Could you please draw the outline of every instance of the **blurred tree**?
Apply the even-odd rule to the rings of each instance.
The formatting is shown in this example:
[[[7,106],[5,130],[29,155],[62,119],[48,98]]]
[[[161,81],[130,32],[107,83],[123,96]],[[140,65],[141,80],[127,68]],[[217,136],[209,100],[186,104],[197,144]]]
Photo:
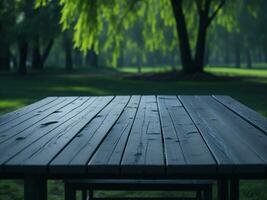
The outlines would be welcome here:
[[[267,6],[267,1],[265,0],[257,0],[256,2],[254,1],[249,2],[252,3],[250,10],[253,15],[254,15],[256,19],[257,29],[253,32],[257,31],[257,39],[258,43],[257,44],[260,48],[260,52],[263,52],[264,57],[266,64],[267,62],[267,28],[266,24],[267,20],[267,16],[266,12]],[[252,29],[251,31],[253,31]]]
[[[30,33],[32,37],[32,68],[37,70],[42,69],[47,59],[53,45],[55,39],[60,32],[59,20],[60,14],[59,6],[54,2],[48,5],[46,9],[44,8],[33,9],[32,23],[31,26],[33,27],[31,33]]]
[[[87,50],[86,57],[86,63],[89,67],[98,68],[98,56],[96,52],[95,52],[93,48],[91,49],[88,51]]]
[[[190,47],[189,40],[186,23],[186,20],[184,12],[183,4],[182,0],[177,1],[173,0],[171,1],[174,14],[176,21],[177,30],[179,38],[180,44],[181,57],[183,68],[187,73],[195,72],[199,72],[203,71],[206,40],[208,27],[209,27],[212,21],[216,16],[225,3],[225,0],[218,1],[218,6],[212,12],[212,3],[217,3],[217,1],[207,0],[196,0],[194,1],[196,5],[198,17],[198,26],[196,43],[195,50],[195,58],[192,57],[192,53]]]
[[[107,34],[108,46],[115,46],[113,54],[114,60],[119,56],[119,47],[123,37],[118,31],[122,27],[127,28],[135,21],[137,16],[145,16],[146,22],[148,23],[152,33],[154,34],[157,21],[156,18],[157,14],[159,13],[166,26],[175,26],[178,34],[182,64],[184,72],[189,73],[199,72],[203,71],[204,62],[205,46],[208,28],[213,20],[224,5],[226,0],[192,0],[185,3],[181,0],[162,0],[156,4],[154,0],[142,1],[137,0],[125,1],[120,1],[116,0],[110,1],[96,0],[98,1],[76,0],[61,0],[62,12],[61,21],[64,29],[68,28],[74,21],[74,36],[75,46],[80,48],[85,51],[94,48],[95,52],[98,53],[99,47],[99,40],[104,24],[104,19],[107,23],[108,27]],[[195,5],[198,18],[197,22],[198,26],[195,49],[195,55],[193,58],[190,46],[190,40],[187,28],[188,22],[186,19],[185,8],[184,4]],[[37,4],[38,6],[46,4],[46,0],[37,0]],[[140,1],[144,6],[142,7],[148,6],[148,14],[147,10],[142,8]],[[157,43],[157,37],[153,37],[155,43]],[[169,13],[172,8],[173,12],[173,15]],[[138,14],[136,15],[130,14],[130,13]],[[148,39],[146,36],[145,41]]]
[[[13,26],[14,28],[15,20],[15,2],[12,0],[1,0],[0,3],[0,34],[1,32],[0,41],[0,71],[6,70],[7,72],[10,68],[10,63],[11,55],[10,50],[14,33]]]
[[[23,1],[18,1],[16,2],[17,6],[16,27],[16,32],[17,36],[18,44],[19,61],[18,72],[21,74],[26,74],[27,72],[27,59],[28,55],[29,43],[31,37],[30,34],[33,27],[30,25],[32,24],[33,2],[32,0],[25,0]]]
[[[63,47],[65,54],[65,69],[68,71],[72,70],[73,66],[72,55],[72,43],[71,34],[69,30],[65,30],[63,34]]]

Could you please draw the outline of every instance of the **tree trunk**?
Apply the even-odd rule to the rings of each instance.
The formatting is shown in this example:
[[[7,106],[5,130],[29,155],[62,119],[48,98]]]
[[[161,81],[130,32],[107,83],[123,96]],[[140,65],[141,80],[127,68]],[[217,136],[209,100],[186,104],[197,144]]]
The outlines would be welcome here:
[[[138,61],[137,59],[138,65],[137,64],[138,74],[141,74],[142,70],[142,53],[143,52],[139,51],[138,56]]]
[[[124,51],[122,47],[121,47],[120,51],[120,55],[118,59],[118,68],[122,68],[124,64]]]
[[[23,75],[27,74],[27,61],[28,47],[28,43],[26,39],[26,36],[23,34],[18,37],[19,53],[19,66],[18,73]]]
[[[204,64],[205,46],[206,42],[207,30],[208,18],[208,14],[205,9],[205,11],[198,11],[200,12],[199,17],[199,24],[197,40],[196,47],[195,63],[196,71],[199,72],[203,72]]]
[[[1,46],[0,49],[1,47],[0,52],[0,71],[9,71],[10,69],[10,51],[9,46],[4,45],[6,46]]]
[[[229,52],[227,49],[225,52],[224,59],[224,63],[225,65],[229,65]]]
[[[141,74],[142,70],[142,65],[140,60],[138,60],[138,74]]]
[[[92,49],[87,52],[86,62],[89,67],[98,68],[98,56],[94,50]]]
[[[41,58],[40,45],[39,36],[35,36],[33,41],[32,58],[32,69],[39,70],[41,69],[40,62],[41,62]]]
[[[13,68],[16,69],[18,65],[17,63],[17,59],[16,55],[14,55],[11,51],[10,54],[10,58],[13,64]]]
[[[79,50],[75,50],[74,53],[74,65],[80,67],[82,66],[82,55],[80,51]]]
[[[210,63],[209,59],[210,61],[210,49],[211,48],[207,47],[205,53],[204,61],[204,65],[209,65]]]
[[[267,62],[267,43],[266,43],[264,51],[264,58],[266,64]]]
[[[224,48],[225,46],[224,51],[224,64],[228,66],[230,63],[230,58],[229,45],[229,41],[228,32],[227,35],[225,39],[225,41]]]
[[[46,47],[45,48],[45,49],[41,57],[40,66],[40,67],[42,70],[44,66],[47,59],[49,55],[49,53],[50,53],[54,43],[54,39],[50,39]]]
[[[251,53],[249,49],[250,48],[246,48],[245,52],[247,61],[247,68],[252,68],[252,64]]]
[[[224,38],[224,64],[228,66],[230,63],[230,58],[229,45],[229,41],[230,43],[229,38],[229,34],[228,32],[224,32],[224,36],[223,34]]]
[[[92,67],[97,68],[98,68],[98,57],[95,51],[93,50],[91,50],[91,59]]]
[[[234,46],[235,50],[235,66],[238,68],[242,67],[241,66],[240,51],[240,47],[239,42],[236,41],[235,44],[235,48]]]
[[[68,71],[72,70],[73,66],[72,65],[72,43],[68,32],[65,32],[63,38],[64,42],[63,40],[64,45],[65,57],[65,69]]]
[[[171,59],[171,65],[173,72],[175,69],[176,64],[175,61],[175,57],[176,53],[174,49],[170,55],[171,57],[170,61]]]
[[[6,34],[3,29],[3,32],[1,33],[0,40],[0,71],[9,71],[10,69],[10,45],[5,36]],[[1,31],[1,27],[0,28]],[[1,23],[0,25],[1,26]]]
[[[49,54],[52,48],[54,40],[52,39],[50,39],[47,45],[44,50],[44,52],[45,53],[41,54],[40,46],[41,47],[40,43],[39,36],[36,36],[34,39],[33,44],[32,61],[32,68],[36,70],[42,70],[46,60],[47,60]]]
[[[179,39],[180,50],[181,58],[182,68],[185,73],[191,73],[195,72],[196,68],[194,68],[194,64],[192,58],[191,50],[190,47],[188,34],[186,25],[185,20],[185,18],[182,7],[182,0],[176,1],[178,0],[171,0],[172,7],[176,22],[176,27]]]
[[[5,27],[6,26],[4,17],[3,19],[0,19],[0,71],[9,71],[10,67],[10,44],[8,38],[8,33]]]

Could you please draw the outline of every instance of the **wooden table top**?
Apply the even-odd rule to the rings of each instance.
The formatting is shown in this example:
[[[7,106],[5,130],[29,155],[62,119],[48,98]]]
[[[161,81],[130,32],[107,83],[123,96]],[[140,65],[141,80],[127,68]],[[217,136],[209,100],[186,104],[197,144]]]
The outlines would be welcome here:
[[[176,96],[127,96],[49,97],[30,105],[0,117],[0,175],[19,175],[27,173],[40,173],[50,176],[62,174],[62,175],[105,176],[119,176],[123,177],[134,176],[160,176],[164,177],[197,176],[209,177],[223,175],[254,175],[266,177],[267,171],[267,119],[256,112],[228,96]]]

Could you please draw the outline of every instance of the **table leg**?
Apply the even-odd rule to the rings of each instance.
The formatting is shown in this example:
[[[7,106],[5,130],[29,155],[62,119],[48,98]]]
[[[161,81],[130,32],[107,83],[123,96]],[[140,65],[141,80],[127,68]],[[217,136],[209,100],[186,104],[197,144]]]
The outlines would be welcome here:
[[[82,191],[82,200],[87,200],[87,191],[88,190],[84,189]]]
[[[91,189],[90,188],[89,193],[88,200],[93,200],[93,196],[95,196],[93,194],[93,190]]]
[[[47,200],[47,181],[45,177],[37,176],[29,176],[24,178],[24,200]]]
[[[230,181],[230,199],[233,200],[238,200],[239,198],[239,179],[237,178],[232,178]]]
[[[76,200],[76,192],[75,188],[73,188],[71,184],[65,183],[65,200]]]
[[[207,186],[209,187],[203,191],[203,199],[206,200],[212,200],[212,185],[209,185],[211,186]]]
[[[218,200],[229,200],[229,188],[228,179],[224,178],[223,178],[219,180],[218,181]]]

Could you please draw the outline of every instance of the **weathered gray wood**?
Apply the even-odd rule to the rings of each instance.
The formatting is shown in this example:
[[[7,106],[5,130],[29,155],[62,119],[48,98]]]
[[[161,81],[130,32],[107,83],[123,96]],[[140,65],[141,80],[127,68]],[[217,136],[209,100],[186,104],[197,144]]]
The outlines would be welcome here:
[[[32,110],[32,111],[25,114],[20,117],[18,117],[8,122],[1,125],[0,128],[0,133],[1,133],[14,127],[20,124],[37,116],[38,116],[42,115],[44,111],[46,111],[50,108],[54,107],[54,106],[59,104],[68,99],[63,97],[62,98],[58,98],[54,101],[50,103],[43,106],[37,110],[37,109]]]
[[[59,98],[52,102],[51,104],[43,106],[41,109],[38,109],[25,115],[21,118],[18,118],[12,121],[1,126],[0,127],[0,143],[4,142],[10,138],[15,136],[26,129],[36,124],[36,123],[57,111],[59,109],[65,106],[74,101],[78,97],[69,97],[67,98]]]
[[[120,164],[122,157],[126,144],[136,113],[140,100],[140,96],[133,96],[130,100],[125,109],[118,120],[109,132],[105,139],[101,144],[92,158],[89,163],[88,168],[89,173],[111,173],[111,171],[115,174],[120,172]]]
[[[213,157],[201,135],[186,111],[176,96],[160,96],[157,98],[158,102],[160,115],[163,134],[165,150],[166,160],[166,168],[168,173],[192,173],[192,171],[196,173],[216,172],[216,162]]]
[[[47,134],[54,134],[50,132],[56,128],[64,125],[62,124],[74,117],[82,111],[96,99],[94,98],[89,99],[88,97],[81,97],[64,107],[58,110],[44,119],[32,126],[16,135],[16,137],[13,137],[7,140],[0,145],[0,152],[2,152],[0,155],[0,165],[13,157],[27,147],[46,135]]]
[[[96,114],[100,111],[110,102],[113,97],[103,97],[93,98],[93,97],[81,107],[73,113],[74,115],[65,123],[64,123],[35,142],[28,147],[6,163],[4,169],[8,171],[19,170],[19,168],[15,166],[21,166],[21,171],[25,171],[33,169],[37,170],[38,169],[42,171],[46,170],[47,166],[51,161],[77,134],[89,121],[93,119]],[[91,100],[92,98],[92,102],[88,102]]]
[[[221,173],[227,172],[238,173],[264,173],[264,169],[265,161],[263,160],[266,155],[266,146],[267,144],[265,135],[229,110],[210,96],[179,96],[180,99],[200,131],[205,140],[216,159],[218,163],[218,168]],[[260,137],[264,141],[260,142]],[[251,144],[258,145],[253,147]],[[250,137],[252,141],[248,141]]]
[[[130,133],[126,148],[124,153],[121,165],[122,169],[122,173],[144,174],[155,173],[164,173],[165,167],[163,149],[163,145],[161,129],[159,116],[158,109],[155,96],[142,96],[141,100],[136,116],[132,129]]]
[[[49,97],[45,98],[32,104],[26,106],[16,110],[12,112],[7,113],[1,116],[0,119],[0,126],[26,114],[33,111],[33,110],[40,109],[41,107],[50,103],[57,99],[57,97]]]
[[[51,162],[50,167],[54,172],[59,173],[71,172],[76,173],[84,173],[87,169],[87,164],[91,157],[102,141],[119,117],[130,98],[129,96],[118,96],[109,104],[89,123],[81,130],[80,130],[78,135],[76,135],[73,139],[54,160]],[[64,169],[61,169],[62,165]],[[64,167],[68,165],[68,168]]]
[[[135,174],[164,176],[177,175],[224,175],[261,175],[266,177],[267,155],[267,136],[264,132],[265,118],[258,118],[257,114],[228,97],[214,96],[131,96],[117,97],[58,97],[47,99],[0,118],[2,123],[0,127],[0,175],[11,174],[33,173],[41,172],[52,176],[58,173],[81,173],[85,175],[119,175],[129,177]]]
[[[215,101],[210,97],[205,97],[204,100],[205,101],[209,104],[209,102],[214,102],[214,110],[216,110],[216,113],[222,117],[228,125],[229,128],[235,133],[236,133],[236,137],[240,138],[249,148],[249,149],[257,154],[257,156],[263,160],[267,163],[267,135],[266,135],[260,130],[256,128],[249,123],[245,120],[240,117],[240,116],[226,108],[221,104]]]
[[[213,95],[213,97],[224,105],[231,110],[253,125],[258,128],[266,134],[267,134],[267,118],[261,115],[255,111],[248,107],[235,100],[229,96],[225,96]]]

